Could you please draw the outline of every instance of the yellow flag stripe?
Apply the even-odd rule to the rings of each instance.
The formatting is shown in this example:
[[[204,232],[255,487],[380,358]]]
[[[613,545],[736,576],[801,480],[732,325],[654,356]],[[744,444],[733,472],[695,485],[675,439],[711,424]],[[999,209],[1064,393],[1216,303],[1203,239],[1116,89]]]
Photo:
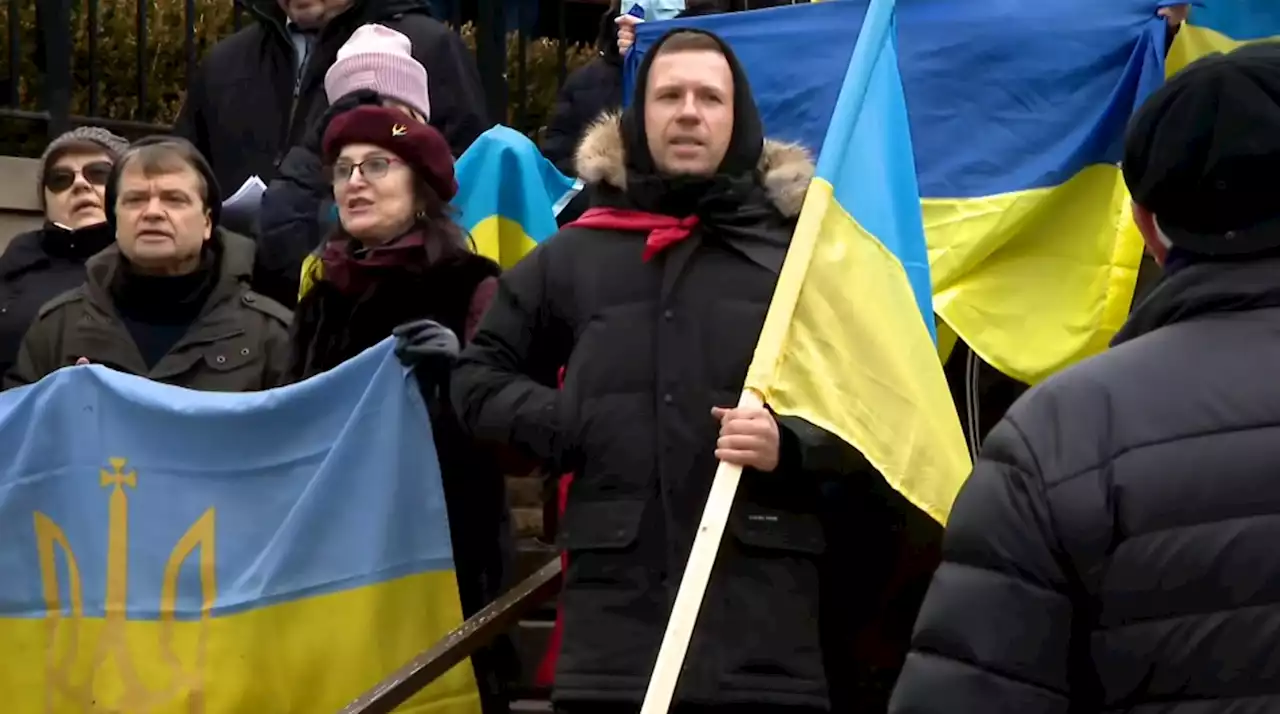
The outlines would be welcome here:
[[[834,198],[832,185],[820,177],[812,182],[773,303],[783,305],[783,295],[796,295],[790,315],[771,309],[746,384],[759,392],[778,413],[798,416],[857,446],[872,465],[913,504],[942,523],[971,465],[956,412],[932,341],[901,263],[878,239],[866,232]]]

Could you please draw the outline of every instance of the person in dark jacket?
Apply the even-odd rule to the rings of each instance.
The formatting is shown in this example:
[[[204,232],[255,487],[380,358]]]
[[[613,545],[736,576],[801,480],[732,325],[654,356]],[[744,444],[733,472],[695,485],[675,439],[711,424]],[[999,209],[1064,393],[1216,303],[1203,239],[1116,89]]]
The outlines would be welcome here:
[[[115,162],[128,145],[126,140],[104,129],[93,127],[82,127],[66,133],[48,144],[41,159],[38,190],[46,222],[41,229],[16,236],[0,256],[0,377],[12,367],[22,339],[41,306],[54,297],[83,283],[85,278],[84,261],[114,243],[114,233],[106,222],[104,201],[105,187]]]
[[[320,157],[320,142],[331,118],[361,104],[378,104],[400,109],[417,122],[426,123],[432,115],[428,71],[411,55],[411,42],[404,34],[377,24],[360,27],[338,52],[338,58],[325,75],[325,95],[331,107],[317,120],[303,141],[289,150],[279,169],[279,176],[269,183],[259,208],[258,247],[254,281],[255,289],[292,308],[298,298],[303,261],[335,227],[331,177],[326,175]]]
[[[292,335],[291,381],[305,379],[335,367],[394,334],[400,337],[398,355],[421,368],[419,384],[425,386],[447,503],[462,609],[467,617],[475,614],[505,590],[512,535],[502,472],[494,451],[478,447],[460,431],[450,405],[433,388],[447,380],[447,365],[437,359],[417,360],[419,346],[446,340],[466,345],[494,294],[499,265],[469,250],[464,232],[449,218],[446,206],[457,190],[452,153],[441,134],[431,126],[411,120],[401,110],[364,104],[333,118],[322,140],[322,159],[331,170],[340,223],[324,246],[312,287],[299,302]],[[507,709],[505,686],[514,675],[515,657],[510,641],[504,638],[472,656],[486,714],[494,714]]]
[[[1194,62],[1154,94],[1133,117],[1126,140],[1122,167],[1145,242],[1169,274],[1134,311],[1108,351],[1046,381],[1020,400],[991,434],[951,513],[940,566],[917,622],[912,652],[894,693],[890,711],[895,714],[1130,712],[1201,714],[1280,711],[1275,630],[1280,621],[1280,559],[1273,554],[1280,513],[1280,448],[1280,382],[1271,376],[1280,354],[1280,204],[1275,201],[1272,178],[1280,168],[1280,46],[1266,43]]]
[[[601,18],[596,44],[598,56],[589,63],[569,74],[559,92],[550,114],[541,147],[544,155],[565,175],[575,175],[574,157],[577,146],[587,128],[606,112],[619,110],[622,100],[622,58],[617,45],[617,23],[619,0],[613,0]]]
[[[106,193],[107,219],[114,229],[117,243],[88,260],[86,283],[47,302],[24,337],[15,365],[6,376],[6,387],[30,384],[63,367],[91,362],[160,382],[205,391],[244,392],[280,386],[287,365],[289,312],[268,299],[254,294],[248,287],[253,257],[252,241],[218,228],[220,194],[210,168],[195,147],[175,137],[155,137],[139,141],[122,155],[108,183]]]
[[[516,446],[560,473],[575,473],[560,537],[569,559],[562,598],[565,635],[557,666],[554,697],[561,712],[638,712],[719,459],[743,465],[743,479],[688,656],[673,712],[725,706],[736,712],[826,711],[830,703],[820,648],[818,567],[825,548],[821,488],[832,479],[878,479],[859,453],[810,423],[758,409],[735,407],[814,166],[802,147],[767,141],[745,74],[729,48],[712,33],[678,30],[663,37],[641,65],[635,101],[621,117],[611,116],[589,129],[577,153],[578,174],[594,188],[595,208],[540,246],[499,280],[498,294],[454,372],[452,400],[465,428],[478,439]],[[566,365],[562,390],[556,387],[561,365]]]
[[[431,122],[445,135],[456,156],[490,125],[475,60],[458,35],[430,16],[422,0],[237,0],[257,21],[215,45],[191,82],[174,132],[195,144],[211,163],[220,184],[231,193],[253,174],[270,183],[289,148],[297,144],[325,109],[322,81],[341,47],[359,26],[377,22],[406,35],[413,45],[413,57],[428,70],[434,102]]]

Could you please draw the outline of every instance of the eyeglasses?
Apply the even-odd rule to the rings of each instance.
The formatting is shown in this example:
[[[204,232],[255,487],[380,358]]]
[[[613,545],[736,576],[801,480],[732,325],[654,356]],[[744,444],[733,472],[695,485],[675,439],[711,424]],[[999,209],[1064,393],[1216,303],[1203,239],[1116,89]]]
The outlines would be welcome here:
[[[96,161],[84,165],[79,171],[64,167],[56,167],[45,173],[43,180],[45,188],[54,193],[62,193],[71,188],[78,175],[82,175],[88,183],[94,186],[105,186],[108,181],[114,165],[106,161]]]
[[[359,170],[362,177],[368,180],[376,180],[386,176],[392,164],[403,163],[396,158],[375,156],[360,162],[353,162],[346,160],[339,160],[332,166],[333,179],[334,183],[343,183],[350,180],[355,170]]]

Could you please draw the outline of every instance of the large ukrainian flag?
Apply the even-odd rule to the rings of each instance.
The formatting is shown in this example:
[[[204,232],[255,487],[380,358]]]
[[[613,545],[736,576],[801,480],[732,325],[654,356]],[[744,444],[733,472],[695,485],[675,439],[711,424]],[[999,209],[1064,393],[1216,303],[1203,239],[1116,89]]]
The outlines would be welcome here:
[[[1128,201],[1118,164],[1124,128],[1133,109],[1163,80],[1164,21],[1156,16],[1159,0],[1073,0],[1069,8],[1036,0],[912,0],[897,10],[899,64],[913,139],[936,311],[981,357],[1008,375],[1031,383],[1105,347],[1128,313],[1142,249],[1138,234],[1126,231]],[[846,0],[641,25],[626,65],[632,68],[658,35],[680,23],[715,31],[732,45],[746,68],[769,134],[817,148],[826,134],[841,87],[840,70],[849,65],[851,32],[860,24],[867,0]]]
[[[909,125],[896,48],[893,0],[872,0],[853,50],[806,199],[747,378],[747,387],[756,390],[776,412],[800,417],[855,445],[893,486],[933,518],[943,522],[971,466],[954,406],[935,350],[929,269]]]
[[[1171,75],[1199,57],[1215,52],[1228,52],[1250,42],[1280,39],[1280,3],[1276,0],[1195,0],[1189,20],[1181,29],[1170,51],[1168,59],[1168,71]]]
[[[0,707],[4,712],[168,714],[323,714],[337,710],[462,623],[442,490],[427,414],[416,387],[386,342],[323,376],[286,388],[254,394],[208,394],[166,386],[96,366],[62,369],[35,385],[0,394]],[[448,673],[399,711],[439,714],[479,714],[478,696],[469,664]]]

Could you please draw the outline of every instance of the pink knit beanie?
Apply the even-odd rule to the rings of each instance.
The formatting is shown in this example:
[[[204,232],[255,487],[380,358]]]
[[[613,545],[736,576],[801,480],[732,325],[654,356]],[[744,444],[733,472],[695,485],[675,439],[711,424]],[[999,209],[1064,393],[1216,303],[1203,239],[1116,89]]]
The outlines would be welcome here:
[[[390,28],[376,24],[367,24],[358,28],[338,51],[335,61],[325,75],[325,92],[330,103],[355,90],[369,89],[397,100],[419,111],[425,119],[430,119],[430,104],[426,69],[412,56],[412,44],[407,36]]]

